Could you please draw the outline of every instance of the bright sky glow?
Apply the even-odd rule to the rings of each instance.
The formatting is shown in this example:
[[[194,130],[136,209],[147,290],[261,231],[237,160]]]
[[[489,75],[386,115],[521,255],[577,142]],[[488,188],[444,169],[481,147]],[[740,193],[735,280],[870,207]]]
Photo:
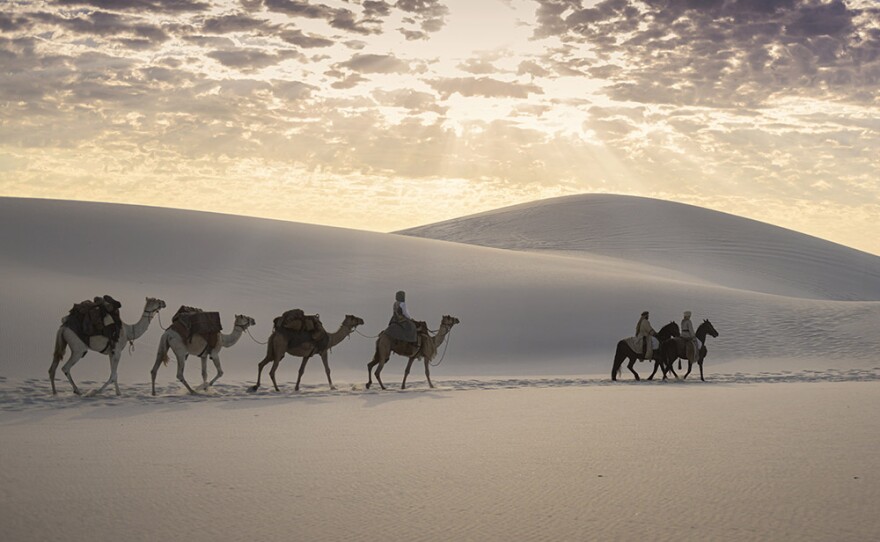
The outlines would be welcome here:
[[[0,30],[0,195],[123,202],[234,213],[381,231],[389,231],[545,197],[586,192],[612,192],[683,201],[766,221],[880,254],[880,20],[876,2],[828,0],[709,1],[696,10],[686,1],[610,0],[397,0],[59,0],[4,3]]]

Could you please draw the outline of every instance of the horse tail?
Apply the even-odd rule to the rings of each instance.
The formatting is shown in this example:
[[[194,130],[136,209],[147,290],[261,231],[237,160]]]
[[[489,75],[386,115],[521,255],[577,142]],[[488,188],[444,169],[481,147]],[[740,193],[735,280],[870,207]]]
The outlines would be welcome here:
[[[620,368],[625,357],[622,352],[622,348],[625,344],[623,340],[618,342],[616,350],[613,361],[613,365],[611,374],[612,380],[616,380],[617,377],[620,371]]]
[[[57,330],[55,345],[53,355],[53,364],[56,364],[63,358],[65,350],[67,346],[67,342],[63,335],[63,331],[64,327],[62,326]]]

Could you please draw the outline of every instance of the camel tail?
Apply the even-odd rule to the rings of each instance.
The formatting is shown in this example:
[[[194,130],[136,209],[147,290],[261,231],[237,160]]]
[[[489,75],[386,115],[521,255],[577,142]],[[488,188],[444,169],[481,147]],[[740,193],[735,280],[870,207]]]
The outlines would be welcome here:
[[[63,358],[67,343],[63,336],[63,326],[58,329],[56,336],[55,346],[53,354],[53,364],[56,364]]]
[[[169,361],[168,354],[167,354],[169,347],[169,338],[167,334],[163,334],[160,340],[158,348],[157,356],[157,360],[161,360],[163,365],[167,366]]]

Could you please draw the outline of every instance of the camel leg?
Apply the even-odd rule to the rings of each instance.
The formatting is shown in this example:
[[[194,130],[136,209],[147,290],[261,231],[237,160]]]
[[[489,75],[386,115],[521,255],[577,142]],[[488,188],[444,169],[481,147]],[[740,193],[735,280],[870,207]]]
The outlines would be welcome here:
[[[213,379],[206,385],[206,389],[209,387],[213,386],[218,379],[223,376],[224,373],[221,366],[221,360],[220,362],[219,352],[211,354],[211,358],[213,363],[216,369],[216,373]]]
[[[434,386],[431,380],[430,375],[430,364],[428,360],[425,360],[425,374],[430,388],[434,389]]]
[[[381,361],[375,371],[375,373],[376,379],[380,386],[383,390],[387,389],[384,385],[381,379],[381,373],[387,360],[383,361]]]
[[[408,360],[405,370],[405,371],[401,387],[401,389],[405,389],[406,385],[406,381],[415,358],[411,356]]]
[[[331,372],[329,364],[328,354],[326,351],[321,354],[322,361],[324,366],[328,381],[329,386],[332,391],[338,389],[333,385],[331,377]]]
[[[162,362],[162,355],[158,355],[153,367],[150,372],[151,376],[151,392],[152,396],[156,396],[155,385],[156,377],[160,366]]]
[[[372,384],[372,375],[373,367],[375,367],[378,363],[379,362],[374,359],[373,361],[369,362],[367,366],[368,372],[368,381],[366,384],[366,389],[370,389],[370,388]]]
[[[55,351],[53,354],[53,359],[48,372],[49,372],[51,386],[53,395],[57,394],[55,383],[55,376],[57,368],[64,354],[64,352],[67,348],[67,343],[63,336],[63,327],[60,326],[56,334],[56,340]]]
[[[260,386],[261,376],[263,368],[270,362],[270,357],[267,355],[258,365],[258,376],[256,384],[250,388],[250,391],[257,391]]]
[[[73,389],[73,392],[77,395],[81,395],[81,392],[75,383],[72,377],[71,372],[72,367],[87,353],[87,350],[78,351],[71,348],[71,354],[69,359],[62,367],[62,371],[69,381]]]
[[[311,356],[304,356],[301,363],[298,373],[297,381],[295,387],[295,391],[299,391],[301,379],[304,373],[307,363]]]
[[[185,355],[180,355],[175,352],[177,359],[177,378],[186,388],[190,394],[196,394],[195,390],[189,385],[184,376],[185,363],[186,357]]]
[[[281,392],[278,386],[275,378],[275,374],[280,363],[280,359],[275,359],[277,360],[273,360],[273,364],[269,372],[275,391]]]
[[[207,355],[200,356],[201,368],[201,373],[203,381],[199,389],[206,390],[208,386],[207,379]]]
[[[640,378],[638,374],[634,369],[634,365],[637,359],[638,358],[632,357],[627,359],[629,359],[629,362],[627,366],[627,367],[631,372],[634,376],[635,380],[640,380]]]
[[[111,382],[114,384],[116,395],[120,395],[117,379],[118,378],[117,371],[118,366],[121,356],[121,351],[117,351],[115,346],[110,355],[110,375],[108,379],[95,393],[96,395],[102,393]]]

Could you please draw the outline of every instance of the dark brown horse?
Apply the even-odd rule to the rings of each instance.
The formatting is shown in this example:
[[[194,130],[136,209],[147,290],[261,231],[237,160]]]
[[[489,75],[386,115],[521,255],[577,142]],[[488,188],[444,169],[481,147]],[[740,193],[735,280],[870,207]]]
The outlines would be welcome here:
[[[629,359],[627,367],[632,373],[637,381],[641,379],[634,369],[634,365],[636,361],[644,361],[644,354],[633,351],[628,344],[626,338],[618,342],[614,358],[612,372],[611,371],[612,380],[616,381],[624,359]],[[656,336],[661,345],[670,338],[680,336],[680,330],[678,324],[671,322],[662,327]],[[652,360],[658,360],[659,348],[654,350]]]
[[[661,342],[660,349],[660,354],[655,362],[654,370],[648,379],[652,380],[659,366],[663,372],[663,378],[665,381],[668,372],[672,372],[673,376],[678,380],[678,376],[674,369],[673,365],[676,360],[688,359],[688,370],[682,378],[685,379],[691,372],[693,361],[688,358],[686,348],[688,342],[684,339],[677,337]],[[695,335],[700,341],[702,345],[697,356],[697,362],[699,366],[701,380],[705,381],[703,373],[703,362],[707,354],[707,350],[705,343],[707,335],[717,338],[719,334],[710,321],[707,318],[696,330]]]

